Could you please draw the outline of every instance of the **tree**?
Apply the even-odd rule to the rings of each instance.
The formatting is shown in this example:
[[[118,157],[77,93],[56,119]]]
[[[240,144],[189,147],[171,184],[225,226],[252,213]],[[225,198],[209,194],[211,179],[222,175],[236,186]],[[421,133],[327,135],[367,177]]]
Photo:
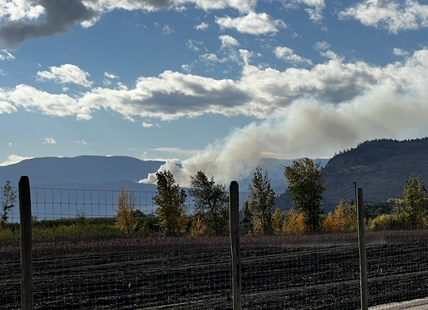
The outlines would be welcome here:
[[[6,183],[3,188],[2,211],[3,210],[0,214],[0,226],[3,227],[8,221],[8,214],[11,209],[15,206],[15,202],[17,197],[16,194],[16,190],[14,190],[11,186],[10,181],[6,181]]]
[[[340,201],[336,208],[334,213],[334,217],[335,231],[340,232],[350,232],[357,231],[357,212],[355,204],[348,204],[341,200]]]
[[[131,188],[128,193],[123,186],[122,187],[120,194],[118,198],[118,205],[116,210],[117,216],[115,224],[116,227],[125,232],[129,235],[134,231],[137,226],[138,222],[134,216],[135,209],[134,207],[135,203],[134,194]]]
[[[284,217],[282,213],[281,212],[279,207],[278,206],[272,216],[272,231],[274,235],[280,235],[282,232],[282,226],[284,222]]]
[[[288,188],[291,197],[295,203],[298,210],[302,213],[305,218],[306,225],[310,232],[316,232],[320,225],[320,220],[324,210],[321,209],[323,194],[326,188],[326,184],[322,179],[322,172],[320,168],[320,163],[315,164],[314,161],[308,158],[293,161],[291,166],[285,166],[284,174],[289,183]]]
[[[266,169],[264,175],[262,175],[262,170],[259,165],[256,170],[249,186],[249,207],[252,213],[253,217],[253,227],[255,231],[265,235],[272,233],[272,208],[274,204],[275,200],[275,194],[271,186],[271,181],[268,174]]]
[[[198,217],[199,215],[200,220],[205,222],[208,229],[212,231],[216,235],[222,234],[227,230],[228,220],[228,205],[229,199],[227,194],[225,185],[215,184],[213,175],[209,180],[203,171],[199,171],[193,176],[191,176],[190,187],[189,191],[190,195],[194,197],[195,201],[195,212]]]
[[[241,229],[241,233],[244,235],[248,234],[253,233],[253,215],[250,209],[248,200],[246,201],[243,206],[243,215],[240,223]]]
[[[285,212],[285,219],[282,228],[282,232],[287,235],[296,235],[305,233],[307,229],[305,222],[305,218],[304,218],[303,214],[296,212],[295,208],[293,206],[291,209]]]
[[[153,197],[153,201],[158,207],[155,212],[159,217],[160,225],[164,230],[166,235],[173,236],[171,235],[176,235],[185,230],[187,223],[186,213],[187,209],[184,204],[186,200],[187,196],[186,192],[179,187],[170,171],[156,172],[157,182],[157,194]]]
[[[414,178],[410,175],[403,188],[404,204],[404,208],[403,210],[407,224],[414,226],[423,226],[426,222],[426,213],[425,208],[427,204],[428,195],[420,176]]]

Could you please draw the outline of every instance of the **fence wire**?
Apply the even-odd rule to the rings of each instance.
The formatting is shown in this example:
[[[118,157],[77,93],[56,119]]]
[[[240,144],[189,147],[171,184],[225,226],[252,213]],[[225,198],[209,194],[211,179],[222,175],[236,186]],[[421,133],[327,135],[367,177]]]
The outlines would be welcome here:
[[[102,191],[32,188],[33,235],[34,309],[232,309],[230,240],[228,236],[180,237],[171,238],[163,237],[156,225],[141,227],[128,236],[114,227],[115,211],[120,191]],[[312,234],[284,229],[271,236],[243,235],[241,240],[242,288],[243,309],[360,309],[358,249],[357,234],[353,227],[344,232],[336,227],[337,231],[322,231]],[[426,298],[428,294],[428,232],[425,217],[419,217],[418,222],[409,222],[386,207],[381,211],[378,205],[369,204],[366,208],[366,233],[369,306]],[[20,270],[19,215],[14,207],[8,229],[0,229],[0,309],[20,309]],[[148,218],[152,218],[156,207],[151,203],[155,192],[135,192],[135,207]],[[241,211],[249,194],[240,193]],[[188,198],[189,216],[193,210],[192,199]]]

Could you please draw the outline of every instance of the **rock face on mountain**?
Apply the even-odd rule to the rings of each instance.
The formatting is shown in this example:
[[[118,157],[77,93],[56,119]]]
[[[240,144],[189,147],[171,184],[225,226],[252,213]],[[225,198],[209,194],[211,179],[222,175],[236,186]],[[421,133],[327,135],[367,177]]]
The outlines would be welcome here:
[[[324,196],[325,200],[325,210],[332,209],[334,205],[342,198],[348,201],[354,200],[355,194],[353,182],[357,182],[357,187],[363,188],[364,203],[384,201],[390,198],[401,198],[403,186],[410,175],[417,177],[419,174],[426,185],[428,181],[428,138],[400,141],[384,139],[364,142],[354,149],[348,150],[334,156],[327,164],[323,170],[323,179],[328,182],[327,188]]]

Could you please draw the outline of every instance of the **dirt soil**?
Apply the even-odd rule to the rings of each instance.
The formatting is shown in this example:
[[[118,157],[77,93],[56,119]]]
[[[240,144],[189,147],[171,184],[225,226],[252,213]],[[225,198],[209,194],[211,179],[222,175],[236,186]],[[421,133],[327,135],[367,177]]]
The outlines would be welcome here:
[[[231,289],[230,252],[228,237],[221,238],[185,239],[164,239],[160,238],[69,241],[34,242],[34,262],[34,309],[232,309]],[[242,309],[359,309],[359,272],[357,243],[354,237],[344,241],[325,236],[318,240],[277,238],[245,238],[241,240],[242,278]],[[428,233],[392,232],[388,235],[384,233],[373,234],[367,243],[370,306],[419,298],[428,297]],[[20,309],[20,267],[19,250],[16,244],[0,244],[0,309]]]

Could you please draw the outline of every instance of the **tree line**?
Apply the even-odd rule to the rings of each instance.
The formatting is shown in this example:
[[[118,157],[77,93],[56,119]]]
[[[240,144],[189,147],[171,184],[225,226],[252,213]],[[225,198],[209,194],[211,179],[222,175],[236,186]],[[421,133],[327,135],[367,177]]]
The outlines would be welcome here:
[[[322,179],[321,165],[308,158],[303,158],[292,162],[290,166],[284,167],[284,175],[287,179],[289,193],[295,204],[295,208],[282,213],[278,207],[274,212],[275,195],[268,172],[259,166],[255,170],[248,189],[249,193],[248,200],[244,204],[241,222],[241,232],[245,234],[266,235],[285,233],[314,233],[320,231],[323,221],[322,198],[327,185]],[[195,205],[194,215],[188,216],[186,203],[188,193],[176,183],[173,174],[169,171],[160,171],[156,173],[157,179],[157,192],[152,201],[157,207],[155,213],[158,219],[158,224],[164,234],[170,236],[185,234],[192,236],[209,235],[223,235],[228,232],[229,216],[229,198],[225,186],[215,182],[214,176],[209,177],[202,171],[198,171],[195,175],[191,176],[189,194],[193,197]],[[119,197],[119,206],[116,212],[118,217],[117,226],[125,231],[131,231],[137,224],[136,219],[128,225],[125,220],[118,220],[122,218],[132,217],[132,209],[122,207],[120,201],[127,200]],[[129,195],[132,191],[127,192],[122,188],[121,196]]]
[[[240,222],[241,233],[255,235],[291,235],[323,232],[328,233],[357,231],[356,202],[340,201],[333,212],[325,214],[322,208],[323,194],[327,186],[323,180],[320,164],[308,158],[293,161],[291,165],[284,167],[284,175],[288,181],[288,191],[294,203],[290,210],[282,211],[279,207],[275,207],[275,195],[268,172],[259,166],[255,170],[248,188],[248,200],[244,202]],[[215,182],[214,176],[208,177],[202,170],[190,177],[190,188],[187,192],[178,185],[171,171],[161,171],[156,173],[157,181],[157,190],[152,202],[157,206],[154,217],[135,209],[133,190],[122,188],[118,198],[114,227],[130,235],[137,231],[149,233],[154,231],[169,236],[189,235],[193,237],[207,235],[227,235],[229,227],[229,199],[226,186]],[[428,193],[421,178],[410,175],[403,187],[403,199],[392,198],[384,202],[366,205],[367,228],[372,230],[402,228],[427,228],[428,224],[426,208],[428,204]],[[9,180],[2,189],[2,207],[0,211],[0,230],[8,226],[9,213],[16,203],[16,192],[11,186]],[[186,203],[189,194],[193,198],[195,207],[193,214],[189,215]],[[83,211],[76,215],[76,224],[89,224]]]

